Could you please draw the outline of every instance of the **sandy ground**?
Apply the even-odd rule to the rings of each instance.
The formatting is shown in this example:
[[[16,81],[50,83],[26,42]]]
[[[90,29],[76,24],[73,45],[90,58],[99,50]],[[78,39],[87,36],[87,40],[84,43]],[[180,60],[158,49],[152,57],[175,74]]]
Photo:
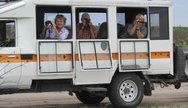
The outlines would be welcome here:
[[[101,104],[97,105],[93,105],[91,106],[85,105],[78,101],[76,97],[74,96],[70,96],[69,97],[68,92],[49,92],[45,93],[24,93],[20,94],[2,95],[0,97],[0,108],[7,108],[5,107],[14,108],[113,108],[108,99],[107,97]],[[149,96],[145,97],[144,98],[142,102],[138,107],[139,108],[188,108],[188,84],[182,84],[182,86],[181,88],[177,90],[172,86],[170,86],[166,88],[160,88],[159,85],[156,85],[156,89],[153,91],[153,95],[148,97]]]

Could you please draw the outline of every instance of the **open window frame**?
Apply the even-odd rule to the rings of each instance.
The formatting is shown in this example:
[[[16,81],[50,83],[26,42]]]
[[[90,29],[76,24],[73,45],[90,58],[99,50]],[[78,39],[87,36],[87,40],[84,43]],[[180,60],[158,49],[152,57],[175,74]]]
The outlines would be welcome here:
[[[17,32],[16,27],[16,20],[14,19],[0,19],[0,47],[8,47],[6,48],[12,47],[16,47],[17,45],[17,35],[16,37]]]
[[[41,34],[43,30],[45,21],[49,20],[54,22],[55,16],[59,14],[65,14],[69,16],[70,17],[65,19],[67,19],[66,22],[65,27],[69,30],[69,34],[67,38],[68,39],[72,39],[73,26],[72,25],[72,7],[70,6],[51,6],[41,5],[37,5],[36,8],[36,37],[37,35],[36,39],[45,39],[40,37],[42,37]],[[47,18],[45,18],[45,14],[50,14],[52,15]],[[54,16],[53,17],[53,18],[50,17]],[[70,25],[67,25],[68,24]]]

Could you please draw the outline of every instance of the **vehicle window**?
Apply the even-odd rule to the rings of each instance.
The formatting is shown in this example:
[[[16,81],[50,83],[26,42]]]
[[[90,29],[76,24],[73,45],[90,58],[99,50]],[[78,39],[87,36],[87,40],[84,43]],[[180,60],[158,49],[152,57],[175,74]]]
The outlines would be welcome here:
[[[125,18],[125,13],[121,12],[118,12],[117,15],[117,23],[123,25],[121,26],[125,26],[125,21],[126,23]]]
[[[136,29],[132,35],[131,35],[127,33],[129,28],[130,29],[133,26],[135,21],[136,21],[136,16],[141,15],[142,15],[143,19],[142,21],[138,21],[139,25],[140,25],[142,26],[137,28],[143,35],[142,39],[143,38],[147,38],[147,10],[146,8],[138,8],[122,7],[118,7],[117,10],[117,17],[116,15],[117,21],[117,34],[118,38],[134,39],[138,39],[139,37],[140,36],[136,36],[136,31],[137,33]]]
[[[13,20],[0,20],[0,47],[15,47],[15,21]]]
[[[37,25],[36,23],[37,27],[36,26],[37,30],[37,39],[47,39],[47,38],[46,35],[46,34],[51,31],[48,30],[52,28],[52,23],[55,23],[55,19],[57,15],[62,15],[64,16],[66,20],[64,26],[68,31],[69,32],[67,38],[65,39],[71,39],[72,37],[72,22],[71,7],[66,6],[62,7],[64,6],[37,6],[36,9]],[[53,38],[48,38],[48,39],[52,39]],[[45,28],[46,26],[46,30]]]
[[[169,39],[169,29],[168,14],[168,8],[165,8],[153,7],[151,8],[150,9],[150,25],[151,39],[155,40],[156,39]]]
[[[76,22],[77,28],[76,26],[77,32],[77,39],[107,39],[108,37],[107,19],[107,9],[93,8],[77,8],[76,11]]]

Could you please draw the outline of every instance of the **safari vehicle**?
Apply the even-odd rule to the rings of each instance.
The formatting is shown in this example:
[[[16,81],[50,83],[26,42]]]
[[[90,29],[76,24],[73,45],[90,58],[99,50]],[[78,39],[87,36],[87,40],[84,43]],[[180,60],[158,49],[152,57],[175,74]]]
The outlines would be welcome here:
[[[144,96],[152,95],[153,83],[160,83],[162,87],[172,83],[178,89],[183,81],[188,81],[188,78],[185,69],[186,58],[182,49],[173,44],[172,11],[172,5],[170,0],[4,0],[4,2],[1,0],[0,7],[0,93],[35,92],[60,91],[69,91],[70,94],[75,93],[78,99],[84,103],[91,104],[99,103],[107,96],[113,105],[120,108],[126,107],[134,107],[140,104]],[[66,27],[69,31],[69,35],[66,40],[50,39],[45,39],[41,38],[41,33],[43,29],[45,21],[49,20],[53,21],[56,14],[62,14],[67,18]],[[143,39],[133,39],[119,38],[119,36],[127,24],[131,23],[137,13],[142,13],[145,18],[145,25],[147,28],[147,37]],[[80,21],[81,15],[86,12],[90,15],[91,19],[98,32],[97,39],[77,39],[76,26]]]

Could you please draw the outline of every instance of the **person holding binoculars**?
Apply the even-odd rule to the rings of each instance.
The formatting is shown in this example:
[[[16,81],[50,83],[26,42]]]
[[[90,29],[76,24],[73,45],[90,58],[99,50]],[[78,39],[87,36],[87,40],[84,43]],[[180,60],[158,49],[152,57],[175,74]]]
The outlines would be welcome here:
[[[96,30],[94,26],[91,21],[90,17],[88,13],[83,13],[81,19],[82,23],[77,24],[77,39],[96,39]]]
[[[59,39],[63,40],[67,38],[69,33],[69,32],[64,26],[66,22],[66,17],[65,19],[64,15],[56,15],[55,20],[54,22],[48,21],[45,22],[44,31],[43,29],[43,34],[45,39]]]

